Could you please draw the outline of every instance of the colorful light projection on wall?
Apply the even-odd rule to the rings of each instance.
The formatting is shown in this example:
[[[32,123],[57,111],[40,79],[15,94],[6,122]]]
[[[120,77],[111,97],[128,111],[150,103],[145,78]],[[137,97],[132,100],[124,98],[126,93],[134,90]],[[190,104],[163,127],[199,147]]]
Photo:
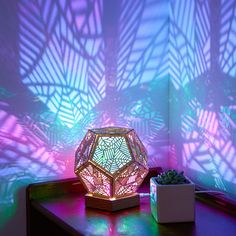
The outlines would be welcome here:
[[[106,21],[103,5],[103,1],[98,0],[92,4],[87,1],[59,1],[52,1],[48,3],[39,1],[37,5],[23,1],[19,4],[20,20],[20,70],[23,82],[35,95],[69,127],[74,126],[106,96],[106,87],[114,86],[117,91],[141,85],[159,78],[166,78],[168,69],[167,64],[167,44],[166,39],[168,32],[168,21],[167,12],[168,6],[162,1],[155,3],[151,1],[142,2],[134,0],[131,5],[125,1],[115,1],[120,10],[115,20],[109,19],[113,24],[112,29]],[[159,18],[151,11],[155,6],[162,10]],[[106,31],[111,31],[110,35],[106,35]],[[145,25],[148,20],[149,26]],[[102,19],[105,20],[102,26]]]
[[[0,146],[1,144],[0,153],[0,206],[1,210],[0,223],[0,227],[11,217],[15,214],[19,206],[16,199],[17,193],[22,187],[36,181],[45,180],[45,175],[48,178],[52,178],[56,176],[62,176],[66,170],[66,163],[64,159],[61,159],[60,153],[56,150],[50,149],[48,146],[49,138],[48,133],[46,133],[44,129],[49,124],[44,124],[39,121],[35,121],[29,117],[26,116],[21,120],[13,114],[12,115],[10,106],[6,103],[0,102]]]
[[[236,10],[235,1],[231,0],[230,1],[222,0],[221,1],[221,7],[219,11],[220,17],[220,28],[219,32],[220,36],[219,43],[219,63],[224,73],[235,78],[236,76],[236,63],[235,54],[236,56],[235,44],[236,30],[235,32],[236,24]]]
[[[66,126],[71,127],[78,123],[96,104],[104,98],[105,94],[104,61],[104,42],[102,39],[102,18],[103,10],[102,1],[98,0],[91,2],[86,0],[82,1],[74,1],[37,1],[37,3],[26,1],[20,1],[19,5],[20,25],[20,40],[19,44],[20,50],[20,72],[22,81],[51,111],[55,113]]]
[[[178,1],[170,1],[170,23],[169,27],[170,31],[169,38],[169,70],[172,82],[176,90],[183,87],[191,81],[197,77],[201,75],[210,68],[210,43],[209,2],[207,1]],[[187,8],[189,14],[185,14]]]
[[[16,203],[15,197],[18,189],[30,182],[42,181],[50,178],[67,177],[71,176],[73,166],[70,159],[78,141],[82,139],[87,129],[95,126],[103,126],[116,125],[134,127],[149,150],[149,165],[156,166],[158,157],[163,160],[168,149],[168,97],[168,69],[167,64],[168,54],[168,4],[165,0],[155,1],[150,0],[144,1],[135,0],[131,2],[117,0],[113,1],[101,0],[44,1],[38,0],[34,1],[23,0],[19,1],[0,1],[0,14],[5,20],[0,22],[1,60],[0,108],[2,122],[0,128],[1,164],[0,199],[1,208],[8,202],[10,207]],[[155,13],[153,9],[161,9]]]
[[[145,1],[127,1],[123,0],[121,3],[121,11],[118,23],[119,27],[118,36],[118,42],[119,44],[117,58],[117,89],[122,90],[152,81],[156,78],[163,79],[168,75],[168,42],[166,42],[166,37],[168,37],[168,24],[169,20],[168,15],[168,2],[164,1],[155,1],[151,0]],[[156,9],[158,9],[158,15],[156,10]]]
[[[190,1],[178,0],[114,1],[120,7],[106,10],[119,13],[109,15],[115,17],[115,31],[105,36],[104,29],[109,32],[109,18],[105,18],[104,6],[107,1],[40,1],[22,1],[0,1],[0,15],[6,17],[0,22],[1,42],[1,71],[0,105],[1,114],[0,141],[1,148],[0,169],[0,207],[17,202],[14,198],[19,188],[31,182],[65,175],[69,155],[63,151],[74,150],[77,141],[83,137],[85,130],[94,126],[125,125],[132,127],[138,132],[149,152],[149,165],[154,166],[159,164],[158,160],[165,160],[168,149],[168,121],[171,125],[170,134],[172,156],[169,162],[174,167],[179,166],[201,184],[227,191],[235,197],[236,165],[235,157],[236,143],[236,91],[235,68],[236,60],[235,25],[236,9],[234,0],[200,0]],[[168,78],[170,74],[170,103],[168,109]],[[208,128],[215,124],[217,131]],[[34,169],[29,168],[33,162]],[[109,93],[110,85],[114,86]]]
[[[97,126],[109,126],[113,125],[134,127],[142,137],[150,152],[150,164],[154,165],[157,156],[164,157],[168,149],[168,105],[168,54],[168,3],[164,1],[141,1],[136,0],[131,2],[116,0],[112,2],[99,0],[92,2],[86,0],[74,1],[52,1],[48,2],[40,1],[36,3],[24,1],[20,1],[19,6],[20,31],[19,44],[20,73],[23,83],[42,104],[46,105],[49,114],[53,114],[59,125],[55,132],[60,132],[62,137],[68,137],[67,132],[73,127],[72,132],[76,134],[64,144],[70,143],[73,149],[77,141],[83,137],[85,130]],[[162,95],[157,105],[157,92]],[[159,8],[158,14],[152,10]]]
[[[236,85],[234,68],[235,62],[235,57],[234,57],[236,45],[232,38],[235,34],[233,29],[235,24],[235,18],[236,10],[235,1],[203,1],[199,0],[197,1],[171,1],[170,30],[170,71],[172,84],[170,88],[170,124],[171,155],[170,162],[173,167],[177,166],[182,169],[199,184],[220,190],[227,193],[232,197],[236,197],[236,155],[235,130],[236,125],[235,112],[236,91],[234,89]],[[185,10],[190,14],[182,14]],[[171,117],[176,117],[173,121]]]
[[[85,186],[89,194],[99,197],[111,199],[129,196],[135,193],[148,172],[147,157],[146,150],[134,130],[126,128],[107,127],[107,128],[92,129],[88,131],[81,143],[76,152],[75,168],[75,172]]]

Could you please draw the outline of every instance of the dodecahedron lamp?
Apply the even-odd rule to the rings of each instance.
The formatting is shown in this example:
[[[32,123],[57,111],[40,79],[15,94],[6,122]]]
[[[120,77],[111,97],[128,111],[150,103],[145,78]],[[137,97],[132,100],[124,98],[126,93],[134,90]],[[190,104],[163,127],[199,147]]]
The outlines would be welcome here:
[[[148,172],[147,157],[146,149],[144,147],[142,143],[133,129],[113,127],[108,127],[102,128],[88,130],[88,131],[78,148],[75,155],[75,172],[89,193],[85,195],[85,206],[111,211],[114,211],[139,205],[139,196],[136,192]]]

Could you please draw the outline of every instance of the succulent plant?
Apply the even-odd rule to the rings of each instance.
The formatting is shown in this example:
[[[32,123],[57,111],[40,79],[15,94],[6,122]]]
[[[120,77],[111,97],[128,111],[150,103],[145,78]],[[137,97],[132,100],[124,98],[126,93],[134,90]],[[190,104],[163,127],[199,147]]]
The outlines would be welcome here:
[[[184,173],[183,171],[179,172],[179,173],[175,170],[169,170],[167,171],[162,173],[157,176],[157,180],[158,184],[164,185],[177,184],[183,184],[188,183],[188,180],[185,178]]]

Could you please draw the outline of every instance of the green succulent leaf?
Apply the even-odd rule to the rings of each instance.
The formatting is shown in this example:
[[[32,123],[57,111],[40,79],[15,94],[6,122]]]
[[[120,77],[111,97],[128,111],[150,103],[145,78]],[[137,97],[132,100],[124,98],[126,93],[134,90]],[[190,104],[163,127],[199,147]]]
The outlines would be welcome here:
[[[188,182],[189,181],[185,178],[184,173],[183,171],[179,172],[179,173],[175,170],[169,170],[167,171],[162,173],[157,176],[157,180],[158,184],[164,185],[173,184],[183,184]]]

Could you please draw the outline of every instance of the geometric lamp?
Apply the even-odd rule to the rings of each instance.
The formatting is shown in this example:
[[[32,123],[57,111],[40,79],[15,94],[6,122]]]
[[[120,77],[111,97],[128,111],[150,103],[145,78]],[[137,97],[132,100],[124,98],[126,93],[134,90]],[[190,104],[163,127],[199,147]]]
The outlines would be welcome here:
[[[139,205],[139,196],[136,192],[139,186],[140,186],[148,172],[147,157],[147,153],[142,143],[133,129],[116,127],[108,127],[104,128],[89,129],[75,153],[75,173],[78,177],[88,192],[85,196],[85,206],[110,211],[114,211]]]

